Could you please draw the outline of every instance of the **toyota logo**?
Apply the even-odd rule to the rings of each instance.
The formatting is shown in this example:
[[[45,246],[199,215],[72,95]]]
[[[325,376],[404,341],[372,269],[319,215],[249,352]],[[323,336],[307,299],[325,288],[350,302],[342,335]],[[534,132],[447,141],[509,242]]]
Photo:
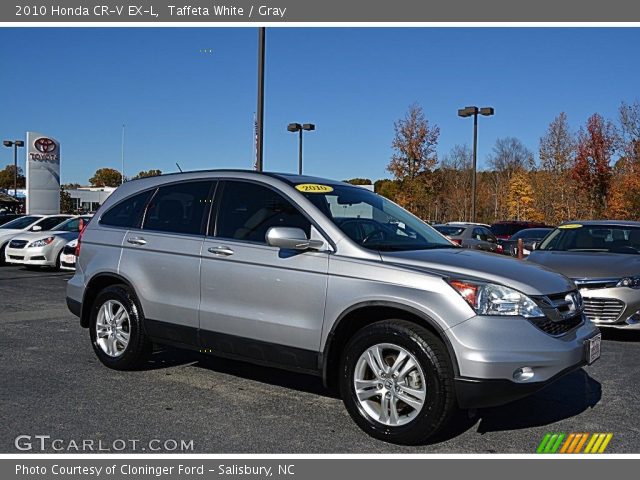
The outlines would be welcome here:
[[[34,145],[37,150],[42,153],[49,153],[53,152],[56,148],[56,142],[48,138],[44,137],[35,140]]]

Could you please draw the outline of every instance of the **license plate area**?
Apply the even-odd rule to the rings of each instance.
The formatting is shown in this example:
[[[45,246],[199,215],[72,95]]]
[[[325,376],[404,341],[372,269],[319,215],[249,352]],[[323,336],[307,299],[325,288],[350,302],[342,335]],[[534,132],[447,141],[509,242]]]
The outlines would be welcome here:
[[[590,365],[600,358],[601,350],[601,344],[602,336],[603,335],[599,334],[585,341],[585,348],[587,364]]]

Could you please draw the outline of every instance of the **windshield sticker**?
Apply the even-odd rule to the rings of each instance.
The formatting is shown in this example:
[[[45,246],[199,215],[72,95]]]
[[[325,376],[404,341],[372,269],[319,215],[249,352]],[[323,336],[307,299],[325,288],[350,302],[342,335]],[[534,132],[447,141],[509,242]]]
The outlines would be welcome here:
[[[307,193],[328,193],[333,191],[333,188],[327,185],[317,184],[300,184],[295,186],[296,189],[302,192]]]
[[[584,225],[578,224],[568,224],[564,225],[561,225],[557,228],[562,229],[575,229],[580,228]]]

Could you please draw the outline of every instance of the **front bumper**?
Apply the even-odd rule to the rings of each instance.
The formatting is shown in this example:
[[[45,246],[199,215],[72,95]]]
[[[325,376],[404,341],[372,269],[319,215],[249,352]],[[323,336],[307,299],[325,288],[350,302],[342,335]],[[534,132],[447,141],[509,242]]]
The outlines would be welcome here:
[[[586,365],[585,342],[600,332],[592,323],[585,320],[579,326],[560,336],[554,337],[540,330],[529,321],[521,317],[477,316],[455,326],[447,331],[458,362],[458,374],[455,380],[456,394],[460,408],[478,408],[501,405],[526,396],[548,385],[567,373]],[[531,371],[531,375],[524,379],[516,379],[515,372],[525,367]]]
[[[43,266],[54,266],[56,260],[54,255],[52,249],[47,246],[43,247],[26,247],[21,249],[11,248],[8,245],[5,250],[5,260],[7,263]]]
[[[585,311],[589,319],[599,327],[627,329],[640,329],[640,315],[633,317],[636,313],[640,311],[640,290],[626,287],[614,287],[610,288],[588,289],[584,288],[580,290],[585,303]]]

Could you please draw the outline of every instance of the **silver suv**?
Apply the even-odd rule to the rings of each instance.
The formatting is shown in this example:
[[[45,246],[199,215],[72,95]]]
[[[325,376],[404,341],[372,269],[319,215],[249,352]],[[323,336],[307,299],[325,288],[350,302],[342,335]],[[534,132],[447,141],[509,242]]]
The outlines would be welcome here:
[[[217,355],[321,376],[328,387],[337,387],[352,418],[367,433],[387,441],[408,444],[421,443],[445,426],[456,408],[474,408],[499,405],[530,394],[568,372],[597,360],[600,352],[600,334],[583,315],[581,298],[573,282],[540,266],[458,247],[425,223],[393,203],[359,186],[305,176],[237,171],[204,171],[160,176],[127,182],[109,197],[79,238],[77,271],[68,284],[67,305],[89,332],[95,354],[107,367],[124,370],[141,366],[155,343],[175,345]]]

